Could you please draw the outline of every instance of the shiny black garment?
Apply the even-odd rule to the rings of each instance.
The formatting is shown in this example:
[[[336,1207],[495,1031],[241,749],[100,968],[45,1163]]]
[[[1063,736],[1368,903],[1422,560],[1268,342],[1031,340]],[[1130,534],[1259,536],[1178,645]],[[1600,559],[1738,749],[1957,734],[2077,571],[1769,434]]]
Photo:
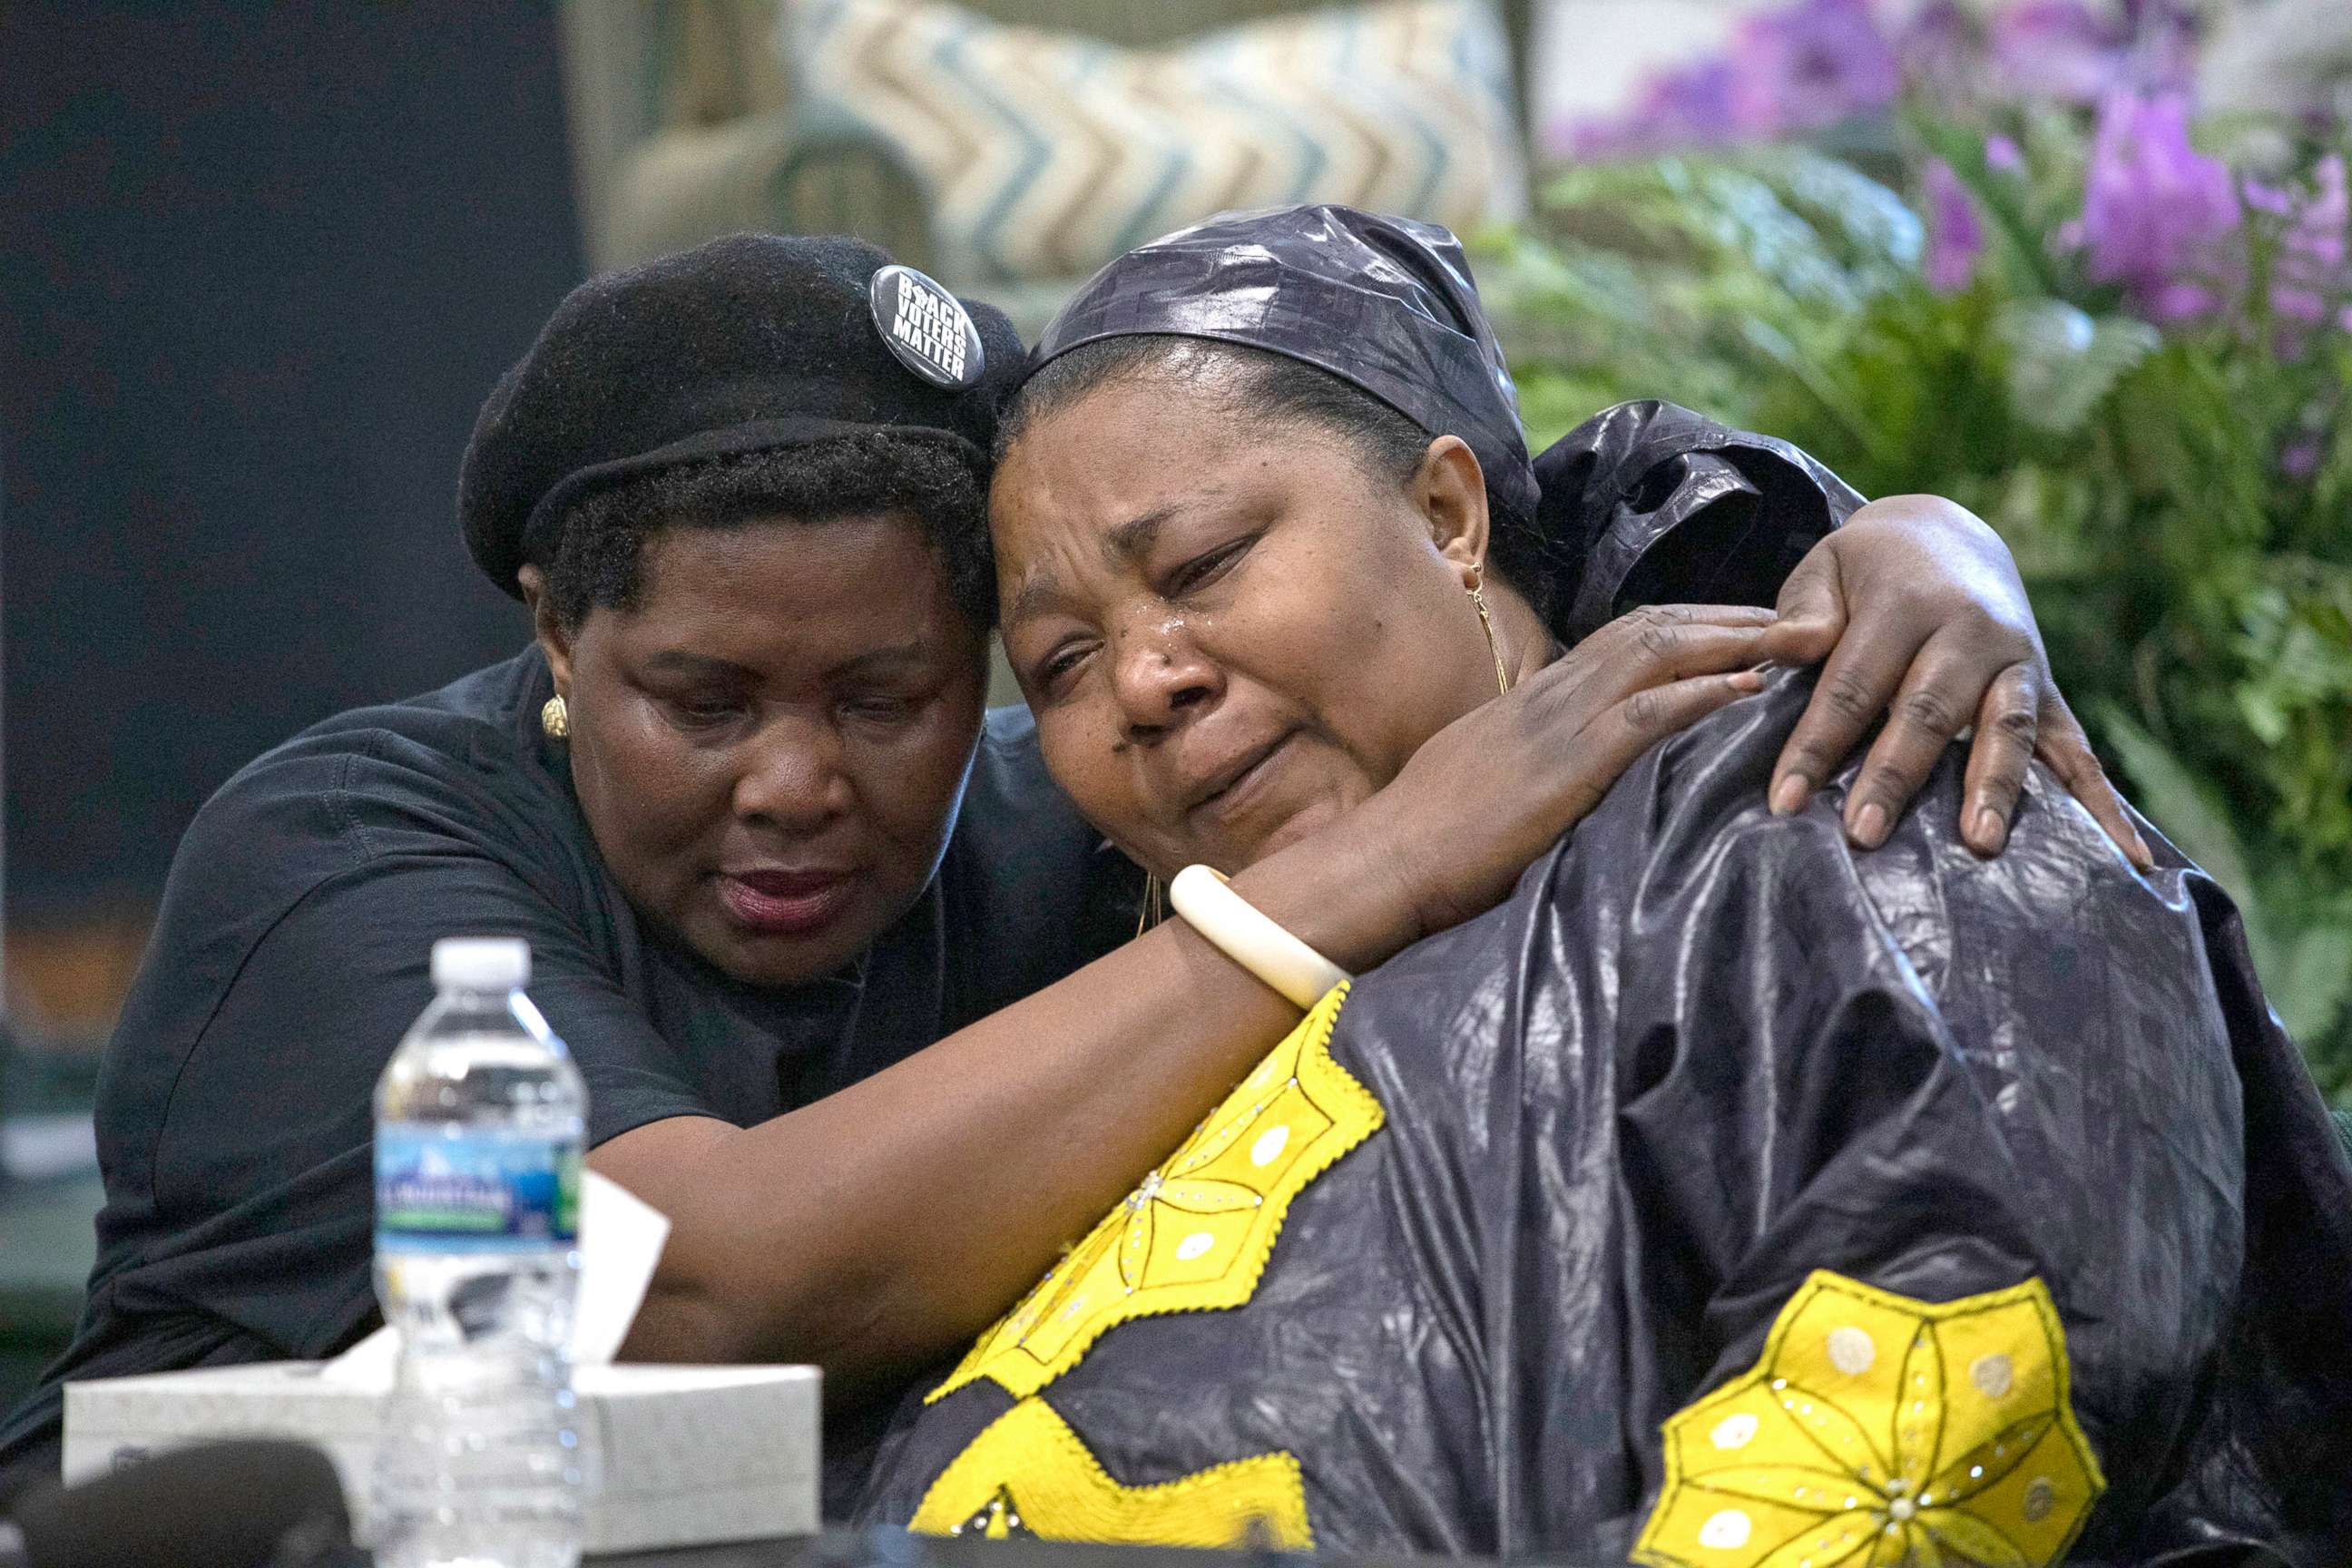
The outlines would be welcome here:
[[[1120,1322],[1041,1393],[1117,1482],[1140,1487],[1274,1450],[1297,1456],[1316,1544],[1335,1549],[1624,1555],[1662,1484],[1660,1423],[1756,1361],[1772,1320],[1815,1268],[1936,1302],[2042,1279],[2054,1297],[2071,1354],[2074,1407],[2109,1483],[2078,1545],[2084,1559],[2144,1563],[2207,1541],[2261,1543],[2299,1568],[2342,1563],[2352,1552],[2352,1391],[2341,1351],[2352,1325],[2352,1174],[2306,1072],[2259,994],[2235,913],[2210,880],[2166,847],[2157,872],[2137,876],[2083,810],[2037,771],[2004,858],[1981,862],[1955,836],[1963,759],[1955,750],[1882,849],[1857,853],[1840,831],[1841,784],[1785,822],[1765,814],[1766,781],[1810,684],[1795,672],[1651,752],[1503,906],[1362,976],[1339,1017],[1330,1054],[1385,1107],[1386,1122],[1299,1194],[1245,1305]],[[907,1522],[944,1466],[1014,1402],[985,1380],[903,1418],[877,1469],[864,1517]]]
[[[1572,644],[1633,606],[1669,603],[1773,605],[1786,578],[1813,543],[1863,504],[1863,497],[1799,447],[1772,437],[1737,431],[1671,403],[1640,400],[1616,405],[1585,421],[1534,459],[1543,527],[1562,561],[1576,566],[1561,630]]]
[[[1126,251],[1091,277],[1045,326],[1029,359],[1031,372],[1072,350],[1106,338],[1139,334],[1194,337],[1233,342],[1302,360],[1373,395],[1432,433],[1454,433],[1475,450],[1495,497],[1521,516],[1534,516],[1537,503],[1512,380],[1456,236],[1441,226],[1334,205],[1305,205],[1262,212],[1221,215]]]

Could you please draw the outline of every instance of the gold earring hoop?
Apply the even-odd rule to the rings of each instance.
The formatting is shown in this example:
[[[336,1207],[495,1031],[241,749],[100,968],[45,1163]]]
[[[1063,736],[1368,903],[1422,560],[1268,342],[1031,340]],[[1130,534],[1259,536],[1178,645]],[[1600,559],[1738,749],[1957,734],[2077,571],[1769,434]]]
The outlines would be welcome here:
[[[1507,668],[1501,654],[1488,609],[1483,595],[1482,581],[1474,581],[1469,587],[1469,595],[1480,620],[1495,666],[1499,695],[1507,695],[1511,688]]]
[[[554,695],[546,700],[540,712],[540,721],[543,731],[550,739],[560,740],[567,738],[569,733],[569,719],[567,703],[562,695]]]
[[[1138,923],[1135,935],[1139,938],[1165,919],[1164,885],[1155,873],[1147,873],[1143,894],[1139,901]]]

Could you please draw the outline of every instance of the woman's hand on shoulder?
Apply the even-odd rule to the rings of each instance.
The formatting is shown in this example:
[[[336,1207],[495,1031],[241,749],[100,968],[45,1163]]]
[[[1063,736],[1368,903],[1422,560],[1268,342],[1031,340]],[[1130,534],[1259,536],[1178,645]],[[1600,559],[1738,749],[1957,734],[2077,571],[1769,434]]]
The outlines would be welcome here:
[[[2031,761],[2038,754],[2136,865],[2147,869],[2153,859],[2055,683],[2015,561],[1995,531],[1966,509],[1937,496],[1890,497],[1868,503],[1811,549],[1782,587],[1769,657],[1793,664],[1826,660],[1812,700],[1776,763],[1769,798],[1775,814],[1790,814],[1844,762],[1881,714],[1887,719],[1847,797],[1843,818],[1850,838],[1865,848],[1879,845],[1949,743],[1964,728],[1974,726],[1960,810],[1961,837],[1980,855],[2001,852]]]

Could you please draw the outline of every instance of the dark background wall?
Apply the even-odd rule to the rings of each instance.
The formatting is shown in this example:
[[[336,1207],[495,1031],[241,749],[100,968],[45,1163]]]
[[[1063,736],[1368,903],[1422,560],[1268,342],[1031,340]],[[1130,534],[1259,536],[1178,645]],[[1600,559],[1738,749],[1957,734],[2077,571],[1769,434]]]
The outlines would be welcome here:
[[[456,468],[476,407],[583,268],[572,215],[553,7],[506,0],[122,5],[0,0],[0,458],[7,908],[15,932],[152,903],[188,816],[236,766],[299,727],[344,706],[425,689],[520,645],[521,612],[472,574],[451,515]]]

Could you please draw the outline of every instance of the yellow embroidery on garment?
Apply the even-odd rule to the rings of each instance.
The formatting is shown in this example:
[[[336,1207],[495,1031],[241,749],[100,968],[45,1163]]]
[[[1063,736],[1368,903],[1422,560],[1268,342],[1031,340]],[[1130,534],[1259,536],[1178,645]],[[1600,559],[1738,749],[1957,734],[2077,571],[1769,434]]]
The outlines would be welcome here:
[[[992,1423],[938,1477],[908,1526],[917,1532],[1004,1539],[1018,1536],[1107,1543],[1220,1547],[1248,1545],[1298,1552],[1312,1549],[1300,1468],[1293,1455],[1279,1451],[1228,1463],[1165,1483],[1129,1488],[1111,1479],[1072,1428],[1043,1400],[1030,1396]]]
[[[1097,1338],[1121,1322],[1153,1314],[1234,1308],[1250,1300],[1293,1199],[1316,1177],[1382,1124],[1380,1101],[1330,1057],[1328,1044],[1349,987],[1336,985],[1162,1165],[1154,1171],[1002,1321],[985,1333],[927,1403],[986,1375],[1018,1397],[1035,1394],[1076,1363]]]
[[[1671,1417],[1663,1426],[1666,1482],[1633,1554],[1654,1568],[1864,1568],[1968,1563],[1992,1568],[2041,1568],[2063,1556],[2105,1483],[2071,1409],[2063,1331],[2042,1281],[1936,1305],[1885,1292],[1824,1270],[1813,1273],[1777,1318],[1759,1363],[1749,1373]]]

